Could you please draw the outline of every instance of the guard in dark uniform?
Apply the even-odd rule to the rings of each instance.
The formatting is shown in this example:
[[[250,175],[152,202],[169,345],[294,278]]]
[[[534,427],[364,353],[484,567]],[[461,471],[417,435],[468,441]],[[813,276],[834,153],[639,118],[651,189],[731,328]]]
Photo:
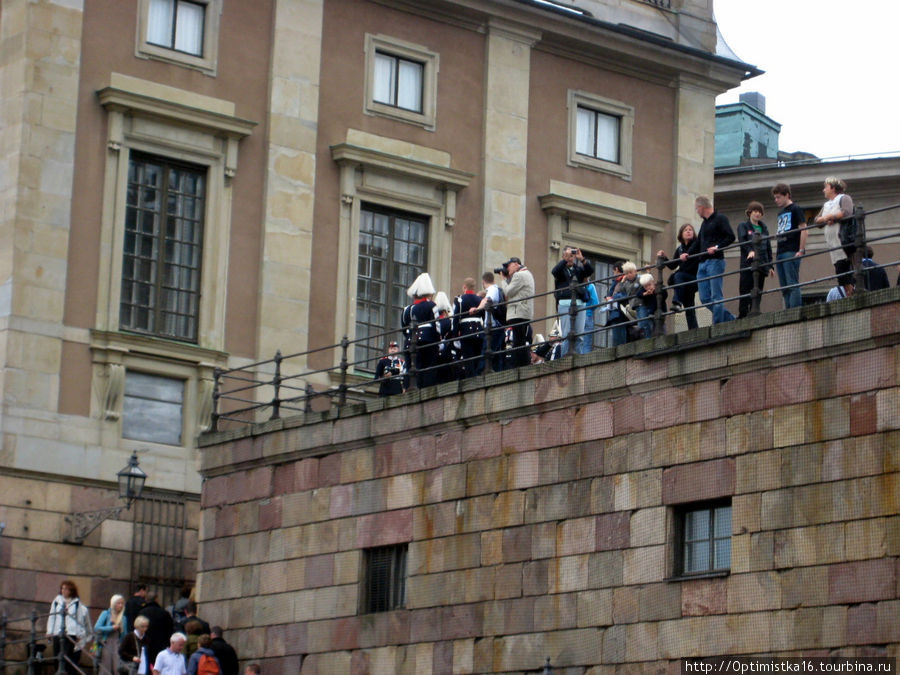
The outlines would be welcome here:
[[[453,311],[453,335],[459,338],[461,345],[462,369],[464,377],[471,377],[477,373],[480,360],[483,350],[484,310],[469,314],[469,309],[478,308],[482,299],[475,291],[475,280],[471,278],[466,278],[463,285],[462,294],[455,299]]]
[[[435,324],[436,315],[435,310],[436,305],[431,299],[435,293],[434,286],[428,274],[423,272],[407,291],[407,295],[413,299],[413,303],[404,308],[401,319],[401,326],[405,329],[411,354],[413,340],[416,347],[415,353],[416,384],[420,388],[435,384],[438,349],[438,334]],[[414,320],[418,324],[414,336],[412,333],[412,324]]]
[[[403,393],[407,387],[408,381],[406,362],[399,350],[398,342],[389,342],[388,353],[379,360],[376,367],[375,377],[379,384],[379,396],[384,397]]]

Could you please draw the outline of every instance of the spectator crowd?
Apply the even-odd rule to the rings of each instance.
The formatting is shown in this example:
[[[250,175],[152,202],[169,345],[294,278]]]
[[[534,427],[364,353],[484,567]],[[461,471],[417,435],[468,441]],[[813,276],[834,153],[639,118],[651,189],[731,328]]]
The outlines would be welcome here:
[[[445,292],[437,292],[428,273],[421,274],[406,291],[411,301],[402,312],[403,345],[390,341],[386,354],[376,364],[376,379],[381,397],[406,392],[413,372],[418,388],[482,374],[486,367],[498,371],[559,358],[573,348],[576,353],[590,352],[600,331],[607,331],[609,347],[653,336],[657,329],[654,318],[668,313],[669,288],[673,291],[672,312],[684,312],[687,329],[698,328],[695,299],[710,310],[714,325],[748,316],[763,293],[767,279],[777,279],[785,309],[802,305],[800,273],[810,228],[822,228],[836,283],[825,299],[831,301],[853,295],[856,289],[855,268],[860,268],[867,291],[890,286],[885,268],[874,263],[872,247],[857,248],[857,226],[853,202],[842,179],[828,176],[823,185],[825,201],[819,213],[808,222],[804,211],[793,200],[790,185],[776,183],[770,191],[777,211],[773,233],[764,221],[766,207],[759,201],[750,201],[737,231],[706,195],[695,198],[695,210],[701,221],[698,227],[686,222],[677,229],[677,245],[670,259],[663,250],[657,251],[657,263],[640,269],[631,260],[613,263],[614,276],[608,281],[609,295],[599,299],[592,264],[577,246],[564,246],[560,260],[552,269],[556,314],[549,338],[533,334],[535,278],[518,256],[481,276],[481,289],[477,291],[475,278],[466,278],[452,304]],[[726,266],[725,251],[732,247],[739,247],[738,317],[727,308],[723,288]],[[662,285],[662,269],[672,270],[667,285]],[[659,280],[649,273],[654,267],[660,270]]]
[[[121,594],[111,596],[109,607],[101,612],[95,623],[91,623],[88,608],[81,602],[75,581],[65,579],[60,585],[60,592],[51,604],[47,622],[47,635],[52,641],[54,654],[61,659],[61,671],[74,675],[81,672],[79,665],[83,651],[88,651],[94,664],[94,672],[104,675],[239,675],[239,660],[234,648],[225,641],[222,627],[210,625],[198,616],[192,588],[185,585],[178,601],[167,609],[159,605],[157,595],[149,592],[145,584],[138,585],[133,596],[126,601]],[[261,671],[257,664],[246,664],[243,675],[258,675]]]

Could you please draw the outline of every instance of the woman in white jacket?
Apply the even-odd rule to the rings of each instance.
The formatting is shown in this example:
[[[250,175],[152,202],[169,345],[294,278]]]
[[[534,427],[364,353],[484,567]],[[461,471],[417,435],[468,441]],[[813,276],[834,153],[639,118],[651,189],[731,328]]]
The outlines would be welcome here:
[[[54,654],[63,659],[65,664],[65,673],[74,674],[79,672],[77,665],[80,661],[81,651],[92,637],[92,630],[88,608],[79,600],[77,587],[72,580],[64,580],[60,586],[60,593],[51,604],[47,624],[47,635],[53,638]]]

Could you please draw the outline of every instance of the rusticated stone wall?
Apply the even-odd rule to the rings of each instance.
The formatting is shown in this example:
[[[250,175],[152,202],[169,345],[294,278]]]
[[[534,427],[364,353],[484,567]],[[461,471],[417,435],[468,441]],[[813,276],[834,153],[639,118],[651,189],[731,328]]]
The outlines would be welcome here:
[[[894,289],[837,303],[798,309],[578,357],[350,408],[338,416],[321,414],[205,437],[199,591],[204,619],[225,625],[242,658],[261,660],[267,672],[475,673],[536,671],[547,658],[564,673],[677,672],[682,657],[738,654],[897,655],[900,648],[900,515],[900,292]],[[732,499],[731,572],[707,578],[676,577],[674,512],[681,504],[717,498]],[[408,543],[406,607],[366,616],[359,608],[362,549],[393,543]]]

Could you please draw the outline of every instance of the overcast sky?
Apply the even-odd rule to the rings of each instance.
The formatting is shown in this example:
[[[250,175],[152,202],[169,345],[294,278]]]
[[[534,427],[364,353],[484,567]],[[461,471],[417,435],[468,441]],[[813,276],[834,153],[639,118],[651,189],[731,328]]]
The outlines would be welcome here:
[[[766,71],[764,75],[749,79],[740,87],[718,97],[717,104],[737,102],[739,93],[757,90],[765,96],[767,115],[782,125],[779,141],[780,151],[807,151],[822,158],[867,154],[886,154],[900,150],[900,0],[852,0],[842,3],[835,0],[714,0],[715,15],[726,42],[742,60]]]

